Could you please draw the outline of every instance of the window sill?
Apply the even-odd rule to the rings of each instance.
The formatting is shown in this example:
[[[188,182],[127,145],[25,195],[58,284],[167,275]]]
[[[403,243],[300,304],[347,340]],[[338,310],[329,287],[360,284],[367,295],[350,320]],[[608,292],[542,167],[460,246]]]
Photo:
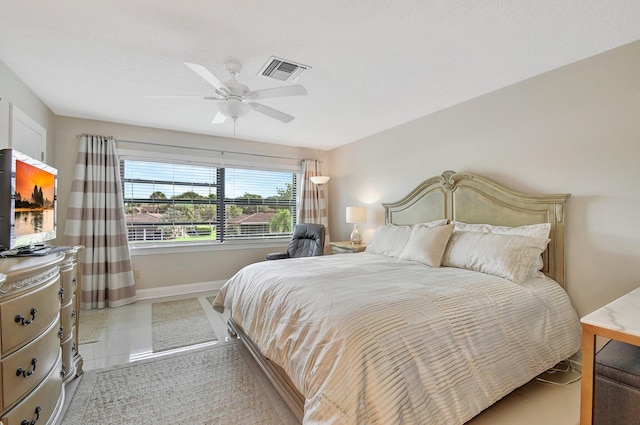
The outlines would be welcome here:
[[[258,249],[271,248],[280,248],[288,246],[290,238],[284,238],[282,239],[275,239],[267,241],[226,241],[222,243],[192,244],[179,244],[169,245],[165,244],[138,246],[129,246],[131,256],[157,255],[162,254],[168,254],[197,253],[219,251]]]

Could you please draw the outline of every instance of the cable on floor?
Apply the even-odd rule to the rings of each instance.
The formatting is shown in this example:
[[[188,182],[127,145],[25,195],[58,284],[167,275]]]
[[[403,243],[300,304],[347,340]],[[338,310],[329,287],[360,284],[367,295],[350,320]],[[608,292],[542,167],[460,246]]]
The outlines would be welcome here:
[[[537,377],[535,379],[541,382],[554,385],[558,385],[562,386],[571,384],[576,382],[581,379],[581,370],[575,367],[572,360],[568,359],[560,362]],[[565,375],[557,381],[550,379],[550,377],[557,374],[558,376]],[[571,374],[577,374],[577,376],[569,379],[568,381],[564,382],[564,379]]]

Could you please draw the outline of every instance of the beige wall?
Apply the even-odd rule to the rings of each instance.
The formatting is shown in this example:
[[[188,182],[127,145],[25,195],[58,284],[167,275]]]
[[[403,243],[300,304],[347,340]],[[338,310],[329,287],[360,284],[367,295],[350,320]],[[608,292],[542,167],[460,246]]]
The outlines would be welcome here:
[[[331,236],[335,240],[348,238],[351,226],[344,223],[346,206],[357,204],[368,206],[369,221],[361,226],[366,238],[385,220],[380,203],[399,200],[422,181],[447,169],[480,174],[517,190],[528,193],[571,193],[567,208],[566,247],[568,292],[579,314],[583,315],[640,285],[640,72],[640,41],[508,87],[339,148],[330,152]]]
[[[185,147],[226,150],[230,152],[241,152],[291,158],[300,158],[313,157],[321,159],[328,153],[287,146],[261,143],[127,125],[106,122],[65,117],[56,117],[55,144],[55,163],[59,170],[59,201],[58,228],[59,242],[62,243],[66,211],[64,207],[68,202],[78,144],[77,135],[84,133],[112,136],[120,140],[157,143],[160,147],[146,148],[161,151],[171,152],[176,150],[161,145],[179,145]],[[136,280],[137,289],[148,289],[185,284],[225,280],[245,265],[264,259],[266,253],[286,249],[288,241],[281,245],[268,248],[222,249],[183,253],[177,252],[169,254],[133,255],[133,268],[139,271],[139,276]],[[245,160],[270,164],[277,162],[284,164],[299,164],[299,160],[282,160],[249,156],[242,156],[225,153],[224,157],[230,161],[241,158]],[[119,143],[119,148],[145,148],[143,145]],[[196,151],[196,155],[206,155],[205,151]]]
[[[53,144],[53,138],[52,134],[54,115],[51,111],[13,72],[7,65],[0,61],[0,148],[4,148],[9,147],[10,137],[10,105],[13,104],[23,112],[47,130],[47,156],[52,152]]]

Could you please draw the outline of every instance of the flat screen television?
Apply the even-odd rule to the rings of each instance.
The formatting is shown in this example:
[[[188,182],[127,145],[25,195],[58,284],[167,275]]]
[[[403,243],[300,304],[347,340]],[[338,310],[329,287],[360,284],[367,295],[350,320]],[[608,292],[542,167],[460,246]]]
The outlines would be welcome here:
[[[57,169],[13,149],[1,149],[0,157],[0,250],[34,251],[46,247],[46,242],[56,238],[57,183]]]

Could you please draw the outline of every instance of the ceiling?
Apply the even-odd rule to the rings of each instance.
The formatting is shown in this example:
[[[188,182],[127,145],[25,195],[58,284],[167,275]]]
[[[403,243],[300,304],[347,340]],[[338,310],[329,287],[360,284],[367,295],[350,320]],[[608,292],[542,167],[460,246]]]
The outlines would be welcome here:
[[[535,0],[374,0],[346,2],[342,0],[243,0],[117,0],[101,1],[71,0],[0,1],[0,58],[55,114],[326,150],[331,149],[542,73],[640,39],[640,3],[636,0]],[[268,99],[259,102],[297,117],[287,125],[256,112],[240,118],[235,129],[231,119],[222,124],[210,124],[217,110],[216,101],[199,99],[149,99],[147,95],[212,95],[213,88],[183,64],[190,62],[204,65],[224,82],[228,77],[223,64],[232,58],[244,66],[238,80],[255,90],[288,84],[256,74],[272,55],[312,67],[296,82],[307,87],[308,96]]]

